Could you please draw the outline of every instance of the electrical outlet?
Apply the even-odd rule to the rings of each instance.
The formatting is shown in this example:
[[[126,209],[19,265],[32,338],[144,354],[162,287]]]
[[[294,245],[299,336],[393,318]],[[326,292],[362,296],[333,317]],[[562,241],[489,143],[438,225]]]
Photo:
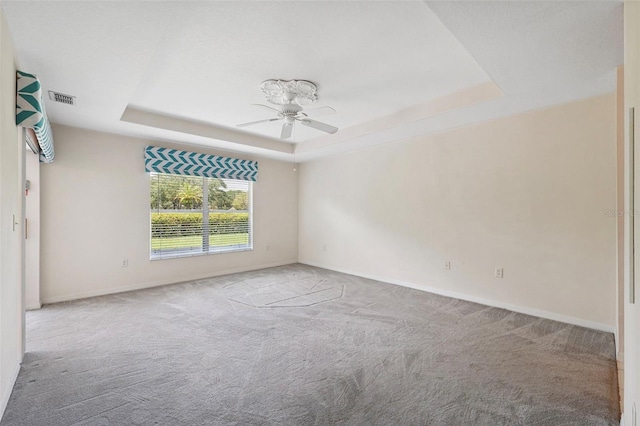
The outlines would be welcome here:
[[[121,262],[121,266],[124,267],[128,267],[128,259],[123,259]]]
[[[500,278],[504,278],[504,272],[503,268],[500,268],[496,267],[495,270],[495,277]]]
[[[451,263],[450,261],[446,261],[445,264],[445,270],[451,270]]]

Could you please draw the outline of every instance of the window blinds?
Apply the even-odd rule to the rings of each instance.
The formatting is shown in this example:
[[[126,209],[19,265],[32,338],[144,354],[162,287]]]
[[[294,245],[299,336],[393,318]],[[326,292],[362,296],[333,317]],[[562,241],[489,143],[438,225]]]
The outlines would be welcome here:
[[[250,250],[252,246],[252,220],[251,215],[252,185],[251,181],[166,174],[152,172],[150,176],[151,226],[151,259],[159,259],[195,255]]]

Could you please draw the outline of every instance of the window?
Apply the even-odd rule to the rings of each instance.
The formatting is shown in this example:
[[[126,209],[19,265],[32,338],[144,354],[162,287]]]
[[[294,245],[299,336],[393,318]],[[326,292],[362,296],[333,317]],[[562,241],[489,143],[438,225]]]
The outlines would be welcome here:
[[[245,180],[177,175],[151,172],[150,177],[151,183],[150,187],[151,259],[157,259],[195,255],[248,250],[252,249],[252,182]]]

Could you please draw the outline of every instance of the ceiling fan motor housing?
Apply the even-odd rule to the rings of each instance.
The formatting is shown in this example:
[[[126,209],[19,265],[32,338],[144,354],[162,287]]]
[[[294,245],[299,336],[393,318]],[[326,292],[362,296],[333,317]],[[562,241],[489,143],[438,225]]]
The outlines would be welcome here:
[[[297,115],[303,108],[300,106],[296,104],[286,104],[288,105],[283,105],[281,109],[281,115],[286,117],[290,116],[292,117]]]

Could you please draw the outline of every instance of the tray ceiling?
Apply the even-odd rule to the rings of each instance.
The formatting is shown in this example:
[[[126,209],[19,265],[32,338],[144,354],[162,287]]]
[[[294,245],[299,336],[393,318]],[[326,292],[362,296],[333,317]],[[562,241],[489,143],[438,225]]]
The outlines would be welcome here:
[[[419,1],[197,2],[66,2],[2,1],[22,68],[38,75],[45,88],[76,96],[76,107],[46,102],[52,122],[121,134],[192,144],[281,158],[291,158],[294,152],[302,160],[436,131],[613,91],[616,66],[622,63],[622,3],[613,1],[565,2],[423,2]],[[240,130],[234,124],[272,117],[266,112],[249,104],[266,103],[258,86],[265,79],[309,79],[318,85],[318,106],[327,105],[337,109],[337,114],[317,118],[341,129],[331,136],[303,126],[296,126],[291,141],[278,140],[281,123],[267,123]]]

